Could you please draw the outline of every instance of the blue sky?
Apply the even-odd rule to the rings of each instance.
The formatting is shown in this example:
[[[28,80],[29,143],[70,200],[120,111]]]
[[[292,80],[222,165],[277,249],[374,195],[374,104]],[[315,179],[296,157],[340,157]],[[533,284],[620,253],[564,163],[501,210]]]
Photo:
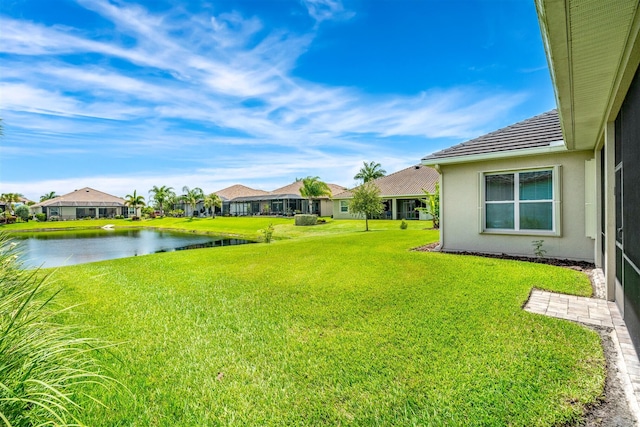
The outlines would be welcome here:
[[[115,0],[3,0],[0,6],[0,110],[5,135],[0,140],[0,192],[19,192],[34,200],[51,191],[63,194],[86,185],[121,197],[136,190],[144,196],[153,185],[201,187],[207,194],[237,183],[269,191],[308,175],[349,187],[363,161],[377,161],[390,173],[418,163],[425,155],[551,109],[555,103],[533,0],[221,0],[199,1],[159,0],[134,2]]]

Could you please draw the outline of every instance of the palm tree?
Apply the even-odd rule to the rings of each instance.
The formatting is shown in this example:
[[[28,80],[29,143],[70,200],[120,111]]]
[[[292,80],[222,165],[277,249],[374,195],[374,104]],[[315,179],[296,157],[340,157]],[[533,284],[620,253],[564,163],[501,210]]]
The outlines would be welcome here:
[[[309,176],[302,179],[302,187],[300,188],[300,192],[301,196],[307,198],[309,207],[309,213],[311,213],[312,203],[312,199],[320,197],[325,195],[331,197],[331,191],[327,184],[320,180],[318,176],[313,177]]]
[[[373,161],[368,163],[363,161],[363,166],[358,173],[353,178],[357,180],[361,180],[365,183],[376,179],[385,176],[386,172],[381,166],[380,164]]]
[[[176,205],[179,203],[180,199],[176,194],[176,193],[172,191],[170,192],[169,192],[164,202],[163,207],[165,210],[169,210],[170,211],[174,209],[175,209]]]
[[[7,204],[9,213],[13,214],[14,210],[14,203],[20,202],[20,201],[24,196],[20,193],[4,193],[0,195],[0,201],[4,202]]]
[[[55,191],[52,191],[48,193],[43,194],[45,195],[40,196],[40,202],[44,202],[44,201],[52,199],[58,197],[58,196]]]
[[[217,194],[213,193],[211,193],[204,198],[204,207],[212,210],[212,218],[215,218],[215,208],[217,207],[221,208],[222,206],[222,200]]]
[[[188,186],[184,186],[182,189],[183,193],[182,200],[186,203],[192,207],[191,217],[195,211],[196,206],[199,201],[204,198],[204,194],[202,189],[198,187],[191,189],[190,190]]]
[[[153,193],[153,198],[156,202],[160,210],[161,215],[164,215],[164,205],[166,200],[169,199],[171,194],[173,194],[173,187],[168,187],[164,185],[160,187],[155,186],[149,191],[149,195]]]
[[[137,190],[134,190],[133,195],[126,195],[125,198],[125,205],[134,207],[135,211],[135,216],[139,216],[138,213],[138,207],[141,206],[145,206],[144,197],[140,195],[137,195]]]

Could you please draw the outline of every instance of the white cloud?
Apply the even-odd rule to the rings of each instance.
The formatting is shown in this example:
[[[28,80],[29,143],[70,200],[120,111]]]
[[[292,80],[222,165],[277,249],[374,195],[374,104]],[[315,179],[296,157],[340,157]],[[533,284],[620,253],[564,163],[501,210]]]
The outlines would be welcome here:
[[[306,7],[309,14],[317,23],[328,20],[344,20],[349,19],[355,15],[353,12],[345,10],[344,6],[340,0],[302,0],[303,5]]]

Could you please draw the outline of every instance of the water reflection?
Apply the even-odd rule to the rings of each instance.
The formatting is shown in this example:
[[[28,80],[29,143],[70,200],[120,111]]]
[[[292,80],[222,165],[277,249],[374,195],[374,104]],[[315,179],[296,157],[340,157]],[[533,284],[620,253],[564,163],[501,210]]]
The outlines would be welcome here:
[[[143,229],[139,230],[104,230],[85,230],[73,232],[45,232],[20,234],[13,237],[20,243],[21,259],[25,268],[43,267],[45,268],[69,265],[155,253],[243,244],[253,242],[241,239],[165,231]]]

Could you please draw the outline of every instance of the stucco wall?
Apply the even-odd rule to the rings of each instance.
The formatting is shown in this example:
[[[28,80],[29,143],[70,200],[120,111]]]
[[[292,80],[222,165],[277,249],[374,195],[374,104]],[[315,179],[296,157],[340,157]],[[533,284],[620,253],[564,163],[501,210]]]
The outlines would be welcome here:
[[[322,199],[320,199],[320,216],[326,216],[328,217],[334,214],[334,205],[332,200]]]
[[[593,157],[593,152],[581,151],[580,152],[558,153],[539,156],[523,157],[453,165],[441,165],[442,176],[441,221],[441,242],[443,251],[469,251],[489,253],[504,253],[523,256],[533,256],[532,240],[544,240],[543,247],[548,257],[582,260],[594,262],[594,240],[585,236],[585,161]],[[479,173],[486,172],[554,166],[561,165],[560,198],[560,236],[555,236],[528,234],[493,234],[480,232],[482,215]]]
[[[355,215],[350,212],[341,212],[340,207],[340,200],[334,200],[332,201],[333,205],[333,218],[336,219],[356,219],[360,217]]]

